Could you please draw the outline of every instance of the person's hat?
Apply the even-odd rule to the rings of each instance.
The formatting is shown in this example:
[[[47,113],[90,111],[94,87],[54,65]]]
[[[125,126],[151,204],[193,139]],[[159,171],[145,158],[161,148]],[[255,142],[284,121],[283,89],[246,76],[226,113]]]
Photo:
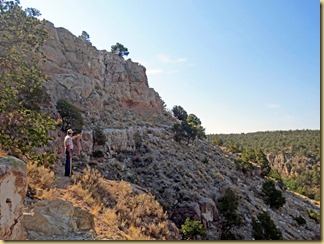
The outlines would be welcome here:
[[[68,134],[72,134],[73,132],[73,130],[72,129],[68,129],[67,132]]]

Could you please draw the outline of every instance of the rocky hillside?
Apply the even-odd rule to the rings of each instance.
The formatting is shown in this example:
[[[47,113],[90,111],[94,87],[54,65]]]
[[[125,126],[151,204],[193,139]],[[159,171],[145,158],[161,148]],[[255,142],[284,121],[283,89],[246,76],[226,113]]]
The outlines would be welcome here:
[[[30,239],[54,239],[67,228],[76,234],[84,228],[92,235],[70,237],[65,239],[135,239],[187,239],[180,230],[187,217],[201,222],[206,230],[206,235],[195,235],[195,239],[217,240],[222,239],[233,239],[254,240],[255,220],[260,213],[267,213],[281,233],[284,240],[320,240],[320,224],[314,213],[319,215],[320,207],[315,202],[280,188],[278,183],[275,188],[284,194],[285,202],[282,207],[276,209],[265,203],[262,187],[266,180],[261,177],[260,170],[257,166],[244,173],[235,165],[233,156],[208,142],[197,139],[190,145],[179,144],[173,140],[172,126],[177,120],[163,109],[163,103],[156,91],[149,87],[144,67],[134,62],[105,51],[101,51],[62,28],[56,28],[49,21],[45,27],[49,35],[42,50],[46,58],[39,66],[49,76],[46,86],[51,98],[53,116],[60,116],[55,107],[57,101],[62,97],[79,108],[85,122],[81,138],[76,141],[76,154],[73,160],[73,184],[67,183],[62,171],[64,159],[62,144],[64,133],[59,129],[51,133],[56,139],[50,146],[56,153],[58,157],[55,167],[56,184],[48,183],[45,188],[49,191],[49,198],[41,203],[29,198],[27,215],[34,212],[45,218],[48,226],[58,220],[58,209],[62,214],[60,218],[61,226],[55,233],[47,233],[48,228],[39,229],[41,224],[35,226],[33,220],[26,217],[24,223]],[[237,204],[231,216],[223,206],[229,191]],[[103,142],[98,143],[95,131],[99,129],[102,133]],[[39,190],[28,194],[35,197],[43,191]],[[234,201],[228,201],[228,210],[232,207]],[[91,217],[83,211],[89,212],[96,217]],[[89,226],[83,219],[88,219]],[[230,226],[225,231],[224,226]],[[297,221],[302,219],[306,222]]]

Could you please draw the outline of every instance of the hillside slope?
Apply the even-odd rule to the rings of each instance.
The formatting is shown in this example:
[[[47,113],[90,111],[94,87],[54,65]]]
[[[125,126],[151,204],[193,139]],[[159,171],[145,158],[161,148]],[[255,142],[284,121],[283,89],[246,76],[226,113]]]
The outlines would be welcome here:
[[[53,116],[61,116],[55,108],[58,100],[63,98],[80,109],[84,122],[82,137],[76,143],[76,154],[73,163],[75,175],[75,184],[68,187],[64,195],[59,189],[57,197],[74,201],[88,211],[94,211],[98,218],[106,214],[104,210],[111,209],[115,215],[109,215],[110,225],[122,230],[109,235],[102,233],[97,239],[131,239],[131,230],[136,231],[138,238],[165,239],[180,239],[179,230],[187,217],[201,222],[207,231],[207,236],[196,237],[201,239],[216,240],[221,239],[226,221],[224,209],[220,205],[229,188],[238,200],[237,214],[241,219],[241,226],[236,221],[229,229],[238,239],[253,240],[253,220],[262,212],[268,213],[285,240],[320,240],[320,224],[308,212],[320,213],[320,208],[316,204],[289,191],[283,191],[286,202],[280,209],[272,209],[262,198],[262,186],[265,181],[260,175],[259,167],[255,167],[245,174],[236,168],[233,157],[207,141],[197,140],[187,146],[174,141],[171,126],[178,121],[163,109],[163,103],[156,91],[149,87],[144,67],[131,61],[105,51],[99,51],[89,43],[74,36],[64,28],[56,28],[49,21],[45,27],[49,35],[42,50],[46,59],[40,63],[40,67],[49,77],[46,86],[51,98]],[[121,180],[132,183],[148,195],[148,200],[154,210],[147,208],[144,217],[129,205],[144,207],[146,202],[127,191],[124,200],[119,195],[118,186],[123,187]],[[59,128],[51,133],[56,139],[49,145],[58,157],[55,168],[63,167],[64,155],[62,147],[64,135]],[[98,129],[102,131],[104,142],[99,144],[94,133]],[[307,222],[300,226],[296,220],[299,215]],[[153,223],[159,227],[156,232],[145,223]],[[98,202],[102,211],[95,211],[88,206],[95,206]],[[130,223],[126,222],[136,213],[139,218]],[[82,189],[76,187],[79,181],[83,184]],[[83,170],[88,167],[93,168],[90,173]],[[58,169],[56,177],[63,177]],[[103,194],[98,194],[99,189],[104,189]],[[97,170],[105,179],[99,178]],[[96,158],[94,152],[101,152]],[[79,195],[70,195],[75,193],[79,189]],[[91,175],[98,176],[92,180]],[[117,205],[121,211],[115,210]],[[90,187],[93,182],[95,187]],[[57,196],[52,194],[50,198]]]

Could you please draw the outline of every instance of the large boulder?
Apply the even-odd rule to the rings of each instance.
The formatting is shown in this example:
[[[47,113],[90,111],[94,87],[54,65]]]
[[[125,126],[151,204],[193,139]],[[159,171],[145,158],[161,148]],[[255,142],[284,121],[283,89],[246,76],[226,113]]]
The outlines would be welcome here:
[[[59,236],[63,237],[79,231],[87,231],[94,230],[94,216],[86,211],[78,207],[74,207],[71,202],[64,200],[60,199],[56,199],[51,201],[45,200],[38,202],[29,209],[29,213],[25,214],[22,221],[29,238],[35,240],[43,238],[46,236],[48,237]]]
[[[24,240],[26,236],[22,226],[21,221],[23,214],[23,201],[26,194],[27,189],[26,166],[24,162],[14,157],[9,156],[0,158],[0,240]]]

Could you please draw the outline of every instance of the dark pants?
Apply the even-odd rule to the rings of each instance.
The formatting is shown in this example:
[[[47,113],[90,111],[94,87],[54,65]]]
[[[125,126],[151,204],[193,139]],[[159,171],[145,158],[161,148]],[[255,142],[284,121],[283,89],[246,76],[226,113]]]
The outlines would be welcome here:
[[[72,156],[73,151],[71,150],[70,149],[71,153],[71,157],[68,150],[67,149],[65,153],[66,153],[65,171],[65,176],[70,176],[70,171],[71,173],[70,169],[71,165],[70,164],[70,160]]]

